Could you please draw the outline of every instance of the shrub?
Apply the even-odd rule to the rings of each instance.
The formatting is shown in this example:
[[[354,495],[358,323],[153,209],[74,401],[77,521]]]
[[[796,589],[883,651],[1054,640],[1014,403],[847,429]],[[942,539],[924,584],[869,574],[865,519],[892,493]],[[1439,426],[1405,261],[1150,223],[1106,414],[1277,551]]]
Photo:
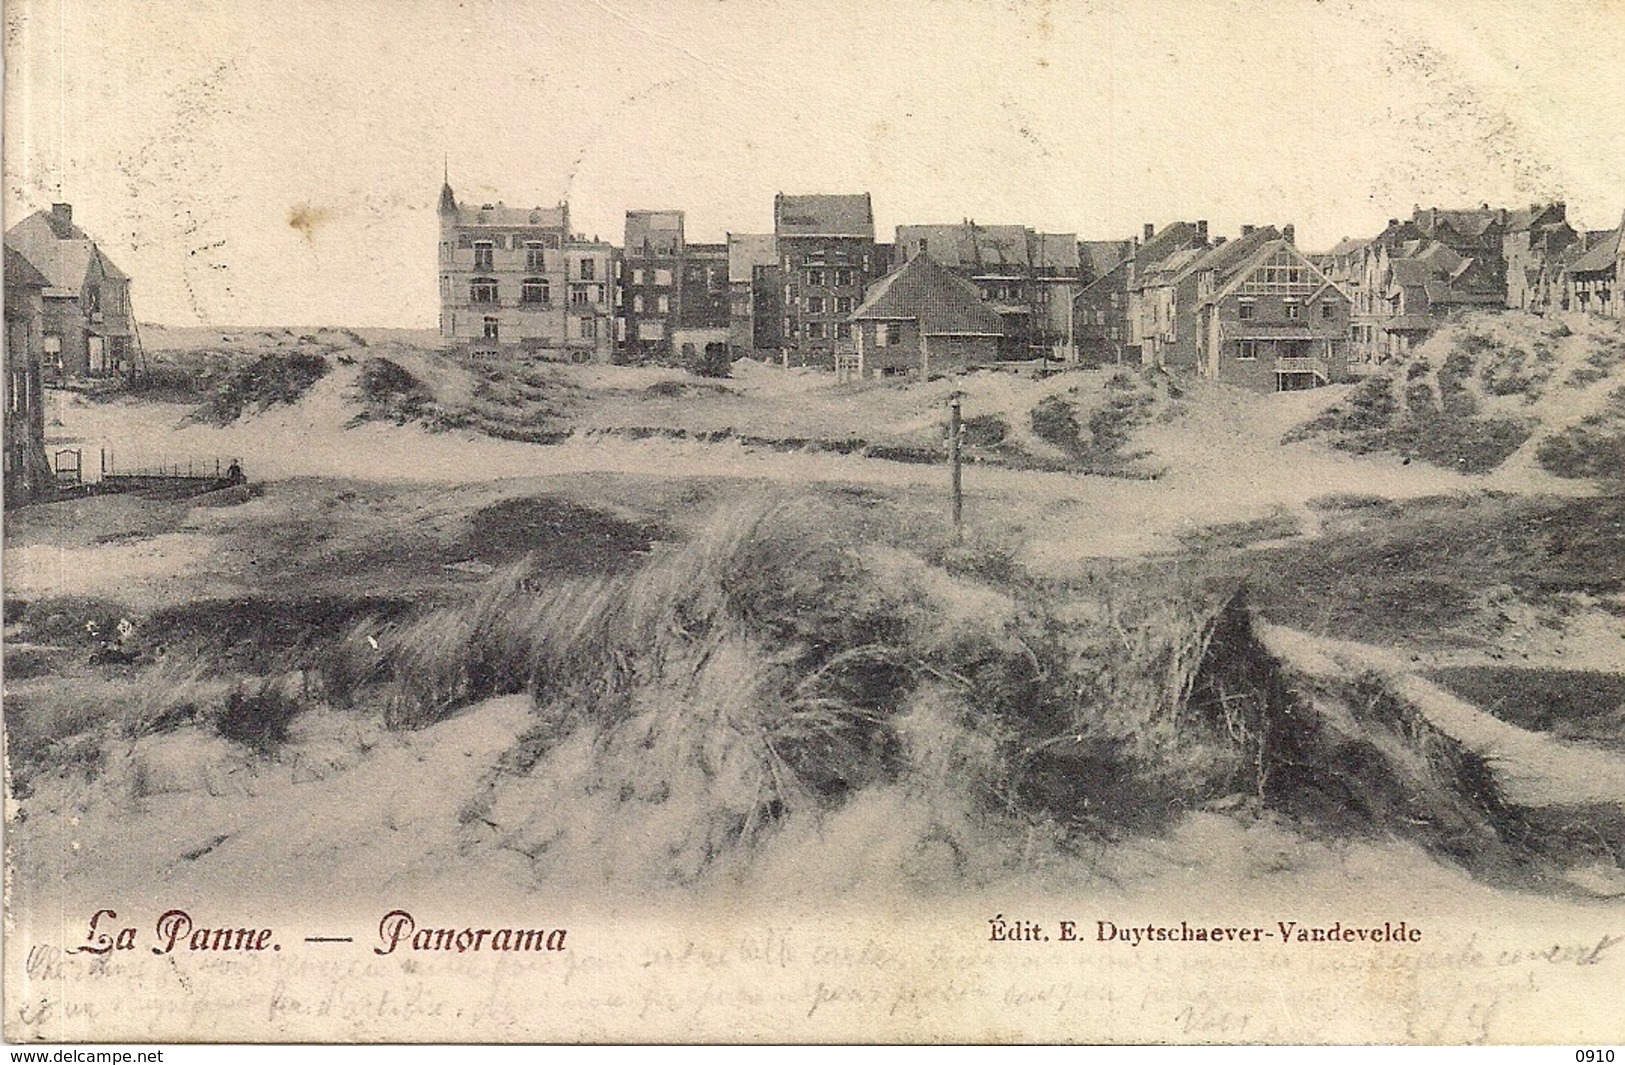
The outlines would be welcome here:
[[[1030,414],[1030,421],[1033,432],[1041,439],[1067,452],[1078,453],[1085,447],[1081,437],[1082,430],[1073,404],[1060,395],[1049,395],[1035,405]]]
[[[386,420],[400,424],[426,417],[433,412],[434,396],[424,383],[399,363],[384,357],[370,357],[363,364],[357,377],[355,396],[363,408],[351,424],[372,420]]]
[[[963,440],[967,445],[985,447],[994,447],[1004,442],[1008,435],[1009,426],[1003,417],[997,414],[982,414],[966,418],[962,422]]]
[[[192,419],[219,425],[227,425],[248,413],[264,411],[273,404],[294,404],[330,370],[327,360],[322,354],[295,351],[265,353],[251,363],[232,372],[216,384],[212,396],[193,412]]]
[[[694,354],[687,359],[686,368],[697,376],[712,378],[725,378],[730,376],[733,359],[729,344],[713,342],[695,346]]]
[[[287,740],[291,721],[303,708],[301,700],[286,690],[284,683],[272,680],[246,682],[232,691],[214,719],[215,730],[225,738],[244,745],[262,755],[271,754]]]

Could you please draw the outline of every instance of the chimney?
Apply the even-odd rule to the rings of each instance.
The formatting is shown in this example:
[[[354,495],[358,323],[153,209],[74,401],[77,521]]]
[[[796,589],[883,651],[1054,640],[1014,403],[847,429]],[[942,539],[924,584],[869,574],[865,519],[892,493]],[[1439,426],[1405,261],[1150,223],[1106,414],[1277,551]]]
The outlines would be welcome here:
[[[1196,227],[1197,241],[1199,245],[1204,246],[1208,244],[1208,220],[1197,220]]]
[[[1243,224],[1240,228],[1240,234],[1242,238],[1250,237],[1254,232],[1256,227],[1251,224]]]
[[[72,209],[71,204],[65,203],[53,203],[51,207],[51,212],[54,219],[66,224],[72,224]]]
[[[1152,240],[1155,230],[1153,223],[1148,222],[1143,225],[1143,238],[1146,243]]]
[[[1399,220],[1396,218],[1390,218],[1388,221],[1388,226],[1393,229],[1399,225]]]
[[[1282,238],[1290,245],[1295,245],[1295,225],[1291,223],[1286,223],[1281,230]]]

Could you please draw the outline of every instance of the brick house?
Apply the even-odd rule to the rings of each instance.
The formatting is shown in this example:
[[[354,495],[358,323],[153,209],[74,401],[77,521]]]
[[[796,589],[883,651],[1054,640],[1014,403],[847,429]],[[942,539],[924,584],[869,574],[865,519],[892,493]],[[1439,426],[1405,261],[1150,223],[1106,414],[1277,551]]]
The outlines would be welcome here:
[[[4,393],[4,505],[8,507],[38,500],[46,495],[53,481],[44,446],[43,374],[45,291],[52,286],[50,280],[13,247],[4,247],[4,311],[5,325],[3,359]]]
[[[1130,272],[1129,259],[1135,249],[1134,241],[1082,241],[1078,244],[1081,287],[1073,301],[1074,358],[1082,365],[1092,367],[1122,362],[1129,341],[1128,310],[1128,279]]]
[[[440,336],[475,355],[530,355],[563,361],[610,361],[614,350],[613,305],[619,254],[609,243],[570,234],[568,204],[547,208],[511,208],[501,204],[459,205],[448,182],[441,190],[439,209]]]
[[[686,248],[683,211],[676,210],[628,210],[625,215],[620,301],[617,310],[617,339],[625,362],[669,361],[673,354],[673,336],[682,308],[681,280]]]
[[[1200,373],[1211,379],[1261,392],[1284,391],[1316,387],[1345,379],[1351,302],[1347,294],[1284,236],[1260,240],[1227,242],[1210,249],[1197,264],[1196,325]]]
[[[45,371],[54,378],[110,375],[130,370],[136,351],[135,326],[130,299],[130,280],[73,220],[71,204],[56,203],[49,210],[32,213],[5,233],[4,244],[17,252],[49,282],[43,291],[43,351]]]
[[[1161,292],[1156,283],[1166,276],[1172,259],[1179,256],[1181,263],[1194,259],[1190,252],[1207,246],[1207,224],[1205,220],[1196,222],[1173,222],[1157,232],[1152,223],[1145,223],[1140,243],[1129,259],[1125,280],[1127,300],[1126,316],[1128,333],[1125,357],[1143,365],[1154,365],[1171,319],[1167,293]]]
[[[852,312],[863,302],[866,284],[885,273],[886,264],[876,243],[872,206],[868,193],[845,195],[787,195],[779,192],[774,203],[774,235],[778,254],[783,307],[781,355],[786,365],[835,366],[837,347],[851,351]]]
[[[1130,297],[1144,365],[1198,373],[1202,368],[1201,338],[1197,329],[1201,275],[1205,273],[1225,273],[1273,240],[1283,239],[1283,234],[1272,227],[1243,226],[1239,239],[1208,243],[1206,222],[1197,222],[1193,239],[1185,246],[1146,267]],[[1292,243],[1288,226],[1284,239]]]
[[[850,317],[856,346],[855,369],[859,377],[910,377],[923,380],[935,374],[959,372],[1000,361],[1005,319],[984,300],[980,288],[934,261],[930,253],[915,253],[908,261],[870,287],[863,303]]]

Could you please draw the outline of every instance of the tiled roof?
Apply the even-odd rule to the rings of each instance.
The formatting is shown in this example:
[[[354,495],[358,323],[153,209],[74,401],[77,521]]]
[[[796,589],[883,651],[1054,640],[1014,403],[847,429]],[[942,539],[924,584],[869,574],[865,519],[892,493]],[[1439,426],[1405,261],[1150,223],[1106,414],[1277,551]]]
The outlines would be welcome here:
[[[1480,237],[1496,223],[1506,221],[1506,211],[1490,208],[1468,209],[1444,209],[1433,208],[1416,212],[1414,220],[1429,236],[1434,236],[1442,225],[1448,225],[1455,233],[1469,237]]]
[[[897,226],[895,242],[905,255],[918,254],[921,241],[925,242],[926,253],[940,265],[953,269],[974,267],[977,261],[977,253],[972,231],[968,224],[920,224]]]
[[[916,320],[925,335],[1002,335],[1005,330],[999,314],[983,302],[976,287],[935,262],[929,253],[917,256],[870,287],[864,302],[852,315],[852,319]]]
[[[1254,230],[1246,236],[1216,244],[1204,249],[1199,249],[1197,258],[1180,269],[1173,280],[1177,283],[1195,273],[1211,270],[1215,272],[1215,289],[1223,288],[1234,272],[1263,247],[1280,239],[1280,233],[1272,227],[1266,226]]]
[[[98,255],[94,242],[77,226],[67,222],[47,211],[38,211],[15,224],[5,235],[5,244],[22,254],[48,281],[47,296],[77,298],[83,286],[90,263]],[[104,268],[111,266],[110,260],[101,257]],[[109,275],[122,278],[123,274],[115,269]]]
[[[1090,277],[1098,277],[1107,274],[1126,259],[1133,252],[1133,243],[1129,241],[1081,241],[1078,246],[1079,262]]]
[[[777,259],[777,243],[773,234],[740,234],[730,233],[727,240],[730,282],[747,282],[752,280],[754,268],[758,266],[773,266]]]
[[[7,289],[12,289],[28,287],[45,288],[49,286],[49,280],[18,251],[7,245],[4,249],[4,284]]]
[[[1079,248],[1075,233],[1054,234],[1028,230],[1029,259],[1035,269],[1075,274],[1080,265]]]
[[[873,214],[869,194],[841,194],[787,195],[780,193],[775,200],[775,233],[779,236],[810,236],[874,238]]]
[[[1371,239],[1345,238],[1325,253],[1329,257],[1335,258],[1345,256],[1361,250],[1372,243]]]
[[[1603,272],[1617,266],[1621,234],[1622,230],[1606,231],[1584,254],[1570,265],[1569,272],[1576,273]]]

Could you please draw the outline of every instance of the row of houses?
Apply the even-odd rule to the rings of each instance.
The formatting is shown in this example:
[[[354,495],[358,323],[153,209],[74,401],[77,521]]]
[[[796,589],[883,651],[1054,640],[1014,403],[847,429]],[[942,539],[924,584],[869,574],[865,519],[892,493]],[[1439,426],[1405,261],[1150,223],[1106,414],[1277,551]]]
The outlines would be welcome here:
[[[1482,206],[1466,209],[1415,208],[1410,219],[1390,219],[1383,231],[1370,239],[1342,241],[1319,259],[1324,269],[1351,297],[1350,349],[1356,366],[1403,355],[1433,331],[1442,319],[1462,309],[1515,309],[1541,314],[1572,311],[1616,318],[1625,317],[1617,279],[1625,272],[1624,217],[1620,227],[1603,231],[1578,230],[1567,221],[1565,204],[1558,202],[1513,209]]]
[[[571,361],[642,361],[684,359],[723,347],[731,357],[769,358],[791,365],[834,367],[853,365],[858,353],[857,314],[873,285],[922,255],[971,287],[956,288],[991,307],[999,324],[994,347],[1000,359],[1073,358],[1072,302],[1087,280],[1076,235],[1043,233],[1023,226],[959,224],[899,226],[893,243],[878,241],[869,194],[776,195],[772,233],[729,233],[721,244],[688,241],[681,210],[628,210],[620,247],[570,232],[568,204],[526,209],[459,203],[448,182],[441,191],[439,259],[442,337],[476,352],[523,351]]]

